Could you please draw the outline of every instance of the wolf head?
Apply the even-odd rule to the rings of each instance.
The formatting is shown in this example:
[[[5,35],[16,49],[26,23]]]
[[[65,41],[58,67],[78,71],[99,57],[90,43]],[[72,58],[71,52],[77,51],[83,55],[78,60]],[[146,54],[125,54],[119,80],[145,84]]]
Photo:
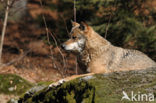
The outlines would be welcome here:
[[[87,38],[86,39],[86,35],[88,31],[89,26],[86,24],[82,22],[81,24],[80,24],[76,22],[71,21],[72,23],[72,28],[70,33],[71,37],[71,38],[62,44],[62,48],[67,51],[80,52],[84,50]]]

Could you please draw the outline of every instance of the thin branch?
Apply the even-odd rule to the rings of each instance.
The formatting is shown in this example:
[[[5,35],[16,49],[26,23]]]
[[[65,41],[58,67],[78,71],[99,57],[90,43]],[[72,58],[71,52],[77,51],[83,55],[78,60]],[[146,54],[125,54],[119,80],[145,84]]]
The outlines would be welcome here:
[[[53,61],[55,61],[55,57],[54,59],[52,48],[50,43],[49,32],[47,30],[47,35],[48,33],[47,37],[49,46],[50,44],[50,50],[52,62]],[[54,69],[55,68],[57,68],[63,78],[64,78],[64,74],[65,73],[61,72],[61,68],[58,67],[55,63],[56,62],[53,62]]]
[[[2,65],[1,67],[3,67],[11,65],[23,59],[27,54],[31,52],[31,50],[26,51],[25,53],[21,53],[23,54],[17,58],[14,59],[7,63]]]
[[[14,11],[11,11],[9,15],[10,16],[12,16],[19,12],[24,11],[22,10],[26,10],[26,8],[20,7],[18,8]]]
[[[49,32],[45,18],[45,16],[43,14],[42,17],[45,27],[47,38],[49,46],[50,44]],[[56,66],[55,62],[53,62],[53,65],[55,69],[56,67],[60,73],[63,78],[63,74],[58,66],[57,68]],[[51,59],[54,61],[54,58],[52,50],[52,47],[50,46]],[[43,5],[41,0],[40,0],[40,4],[43,9]]]
[[[111,12],[108,23],[106,29],[105,36],[105,40],[107,38],[108,28],[109,30],[109,25],[113,15],[113,12]],[[117,0],[115,0],[114,7],[116,6]]]
[[[112,14],[111,14],[109,18],[109,19],[108,23],[106,27],[105,38],[106,40],[108,29],[109,29],[109,25],[111,20]]]
[[[46,20],[44,15],[42,15],[43,20],[46,30],[47,37],[49,46],[51,43],[50,44],[49,34],[49,32],[54,41],[56,46],[59,51],[59,53],[60,53],[63,60],[63,68],[66,68],[66,61],[64,56],[62,52],[58,46],[58,44],[55,37],[53,35],[49,30],[47,26]],[[57,68],[58,70],[62,76],[63,77],[64,77],[64,73],[60,71],[62,70],[58,67]],[[50,47],[50,51],[52,56],[52,60],[54,60],[53,51],[52,53],[51,45]],[[43,5],[41,0],[40,0],[40,4],[43,9]],[[56,66],[55,62],[54,65]]]
[[[76,23],[76,0],[74,0],[74,20]]]
[[[52,34],[50,31],[50,33],[54,41],[56,46],[59,51],[60,55],[61,54],[63,60],[64,66],[63,64],[63,68],[66,68],[66,61],[64,56],[61,50],[58,46],[57,42],[55,38]]]
[[[12,0],[12,1],[9,6],[11,7],[9,8],[13,7],[14,4],[16,0]]]
[[[7,0],[7,7],[6,8],[4,21],[2,31],[0,45],[0,66],[2,63],[2,52],[4,40],[4,38],[6,31],[7,23],[8,17],[10,6],[9,7],[10,3],[10,0]]]
[[[60,14],[60,15],[64,22],[64,26],[65,25],[68,36],[70,37],[70,34],[68,30],[67,24],[63,16],[63,15]]]
[[[78,74],[78,67],[77,56],[75,59],[75,66],[76,64],[75,72],[77,76]]]

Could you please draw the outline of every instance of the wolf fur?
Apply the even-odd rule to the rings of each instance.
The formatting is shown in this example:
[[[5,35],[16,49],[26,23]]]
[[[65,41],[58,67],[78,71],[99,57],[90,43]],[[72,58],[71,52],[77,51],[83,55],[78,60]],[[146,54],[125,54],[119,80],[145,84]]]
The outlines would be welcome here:
[[[79,53],[80,60],[88,67],[87,71],[93,73],[107,73],[116,71],[120,71],[137,70],[144,69],[152,67],[156,67],[156,63],[146,55],[143,53],[137,50],[125,49],[113,45],[108,41],[101,36],[93,30],[93,28],[84,23],[80,24],[76,22],[72,22],[73,27],[71,31],[71,38],[62,45],[63,48],[68,51],[72,51],[78,53]]]

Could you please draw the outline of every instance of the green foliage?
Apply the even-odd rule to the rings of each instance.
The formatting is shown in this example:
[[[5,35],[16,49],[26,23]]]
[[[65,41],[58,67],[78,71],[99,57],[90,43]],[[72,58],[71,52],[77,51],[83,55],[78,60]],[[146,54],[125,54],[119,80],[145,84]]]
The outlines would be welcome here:
[[[20,95],[26,92],[26,90],[28,90],[31,86],[32,88],[32,84],[27,81],[16,75],[10,74],[0,74],[0,82],[1,80],[0,85],[0,93],[8,94],[19,95]]]
[[[150,56],[155,55],[156,51],[156,26],[152,26],[150,27],[142,29],[139,33],[138,31],[138,34],[136,38],[136,42],[135,45],[141,50],[147,53],[149,53]]]
[[[106,36],[109,41],[114,45],[123,47],[128,48],[133,48],[138,49],[144,52],[145,52],[155,59],[156,59],[154,52],[156,52],[156,39],[155,34],[156,36],[156,30],[154,29],[156,25],[156,10],[151,6],[147,4],[153,0],[75,0],[76,1],[77,15],[77,20],[78,22],[85,21],[94,28],[94,30],[104,37]],[[69,38],[66,30],[66,26],[64,22],[65,19],[65,21],[68,29],[72,27],[71,26],[70,20],[73,19],[73,6],[74,0],[62,0],[58,0],[58,3],[54,5],[48,5],[49,9],[50,7],[52,11],[57,9],[58,13],[59,14],[63,15],[58,17],[57,21],[53,20],[49,17],[47,25],[55,32],[58,39],[59,43],[63,42],[67,39]],[[149,13],[145,13],[146,10]]]
[[[84,11],[82,10],[90,9],[90,17],[87,17],[86,21],[87,20],[89,24],[93,26],[96,31],[104,37],[106,36],[109,41],[115,45],[120,46],[127,48],[133,48],[138,49],[149,54],[150,56],[155,55],[154,52],[156,52],[156,30],[155,28],[156,24],[155,16],[153,16],[156,12],[152,7],[146,6],[146,8],[142,8],[142,6],[149,0],[94,0],[88,1],[90,0],[84,0],[86,1],[79,0],[77,6],[78,12],[79,14],[79,10]],[[143,11],[143,10],[147,10],[150,14],[145,15]],[[138,14],[135,14],[137,10]],[[149,23],[147,23],[151,21],[153,22]],[[101,14],[100,15],[100,16],[97,15]],[[107,30],[108,27],[108,31],[105,30]],[[106,33],[106,31],[107,32],[107,36]],[[152,58],[155,59],[156,59],[156,58]]]

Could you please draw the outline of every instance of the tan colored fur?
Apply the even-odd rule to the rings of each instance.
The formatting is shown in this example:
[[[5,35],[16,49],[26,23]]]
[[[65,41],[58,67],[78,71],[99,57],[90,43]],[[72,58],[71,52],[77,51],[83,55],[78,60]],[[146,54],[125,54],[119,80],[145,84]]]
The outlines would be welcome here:
[[[85,47],[84,47],[83,51],[80,52],[81,59],[88,68],[88,71],[92,73],[108,73],[116,71],[120,71],[137,70],[144,69],[152,67],[156,67],[156,63],[151,59],[143,53],[139,51],[135,50],[125,49],[118,47],[112,45],[112,44],[97,33],[89,26],[88,25],[83,23],[84,27],[85,25],[85,30],[83,31],[77,28],[78,29],[73,29],[72,36],[80,35],[80,34],[84,36],[86,39]],[[73,21],[73,28],[79,27],[81,25]],[[68,42],[70,41],[71,43],[71,40],[70,40],[64,44],[70,43]]]

